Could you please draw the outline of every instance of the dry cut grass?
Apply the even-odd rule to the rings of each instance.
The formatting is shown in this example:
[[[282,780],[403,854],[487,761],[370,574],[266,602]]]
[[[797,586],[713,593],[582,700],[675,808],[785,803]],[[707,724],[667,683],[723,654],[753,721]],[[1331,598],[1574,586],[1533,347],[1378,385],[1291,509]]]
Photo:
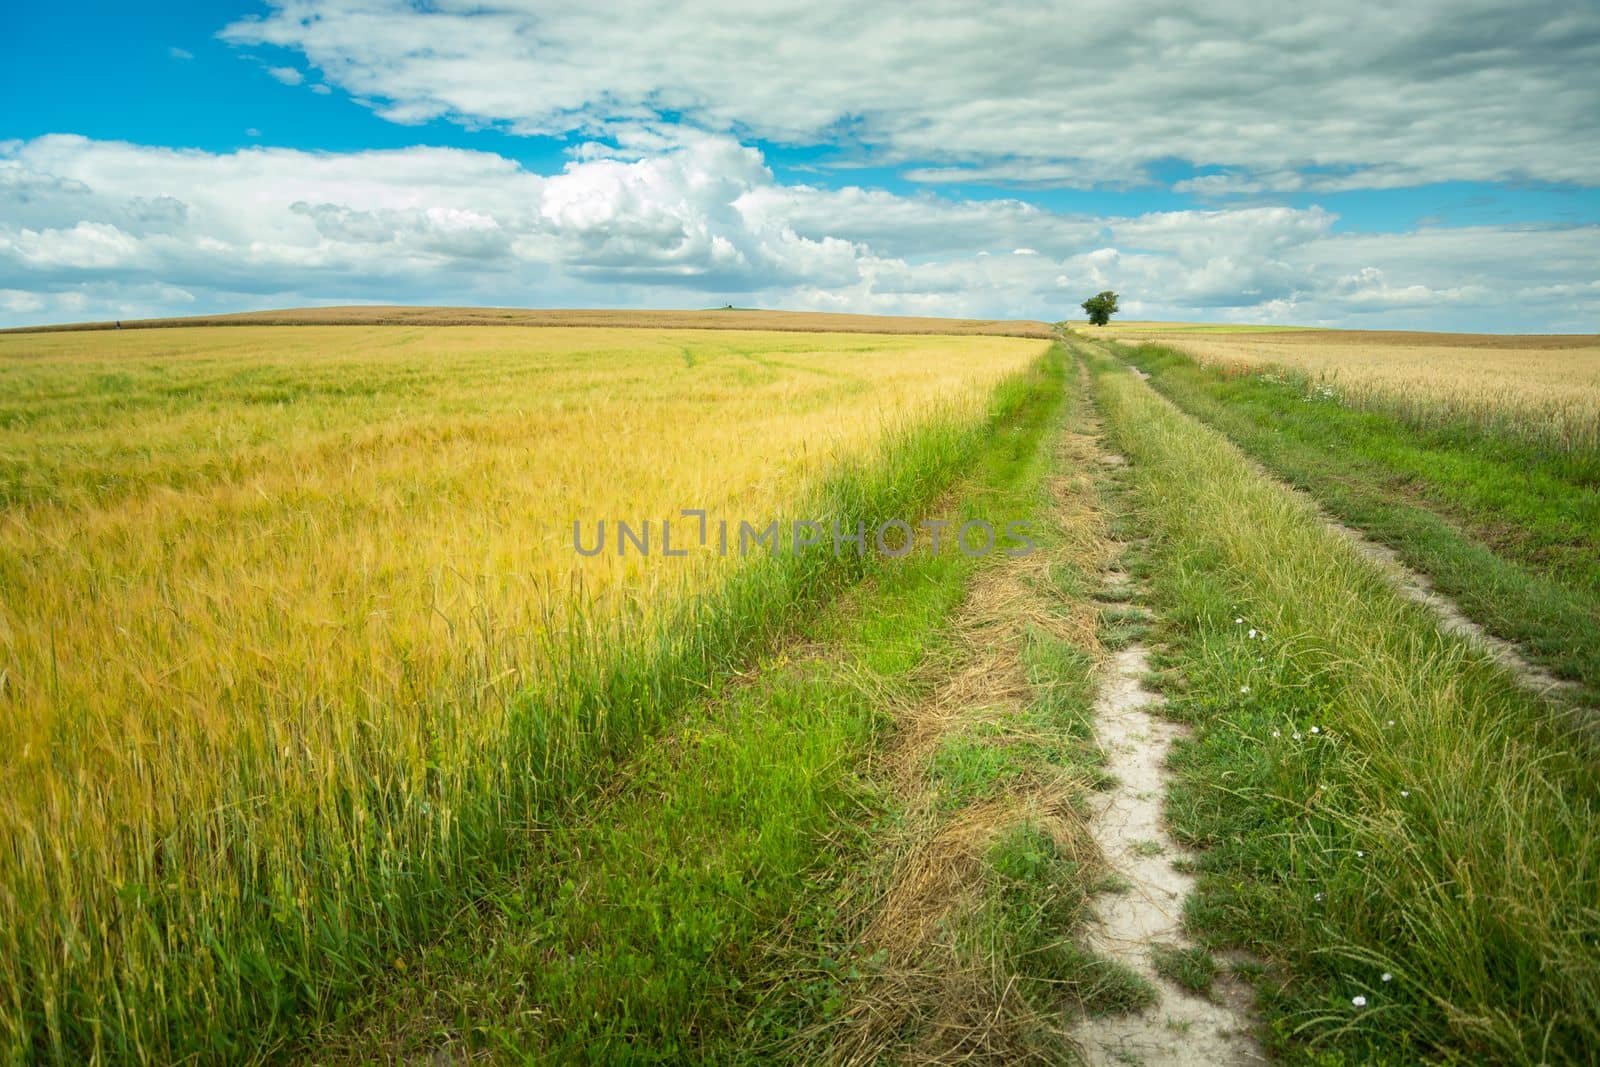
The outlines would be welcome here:
[[[549,630],[567,627],[576,593],[605,612],[641,614],[733,565],[702,551],[680,560],[653,555],[578,557],[571,544],[573,522],[658,520],[697,506],[734,521],[806,518],[783,510],[843,459],[869,457],[892,428],[937,416],[981,418],[995,384],[1041,354],[1041,342],[1001,338],[423,327],[253,327],[0,336],[0,744],[9,754],[0,778],[0,954],[4,1002],[64,1010],[68,997],[108,995],[111,972],[159,971],[158,961],[98,959],[123,936],[106,907],[126,918],[148,894],[183,891],[202,915],[238,887],[207,885],[207,856],[174,857],[161,843],[179,824],[210,819],[217,849],[248,849],[259,870],[281,872],[283,921],[305,906],[305,884],[334,885],[368,838],[375,849],[411,817],[451,832],[440,780],[476,781],[517,693],[538,673]],[[401,812],[350,810],[337,797],[386,767],[398,769]],[[242,806],[227,771],[244,752],[271,783]],[[0,1006],[0,1035],[15,1053],[23,1024]]]
[[[1244,374],[1283,369],[1306,375],[1349,401],[1395,412],[1424,427],[1454,420],[1535,440],[1566,451],[1600,449],[1600,335],[1515,336],[1357,331],[1205,332],[1126,328],[1112,335],[1121,342],[1155,342],[1187,352],[1202,362]]]

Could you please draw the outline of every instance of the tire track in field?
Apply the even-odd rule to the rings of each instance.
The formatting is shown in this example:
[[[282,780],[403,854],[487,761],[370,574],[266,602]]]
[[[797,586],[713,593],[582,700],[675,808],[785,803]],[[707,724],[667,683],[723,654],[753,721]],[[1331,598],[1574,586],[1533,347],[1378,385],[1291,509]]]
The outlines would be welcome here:
[[[1188,730],[1157,712],[1164,699],[1145,685],[1150,650],[1136,639],[1109,658],[1094,710],[1096,733],[1117,786],[1093,800],[1091,831],[1111,867],[1129,883],[1126,892],[1100,894],[1093,903],[1099,924],[1090,937],[1090,946],[1143,976],[1158,992],[1157,1002],[1133,1015],[1088,1017],[1073,1034],[1090,1064],[1207,1065],[1257,1064],[1267,1062],[1251,1031],[1255,1021],[1249,988],[1226,971],[1215,978],[1208,996],[1193,992],[1159,973],[1155,960],[1158,950],[1192,948],[1182,924],[1183,904],[1196,885],[1184,862],[1193,858],[1170,835],[1162,813],[1170,772],[1167,767],[1169,749]],[[1139,590],[1115,564],[1105,575],[1105,609],[1122,615],[1139,608]],[[1107,468],[1125,468],[1126,460],[1101,446],[1099,460]]]
[[[1432,611],[1442,631],[1464,637],[1506,669],[1525,688],[1539,696],[1569,703],[1582,689],[1577,682],[1558,676],[1534,661],[1519,644],[1494,635],[1467,614],[1457,603],[1437,590],[1427,576],[1406,564],[1395,550],[1368,537],[1364,532],[1331,516],[1312,493],[1285,481],[1235,444],[1237,451],[1256,473],[1307,503],[1327,529],[1342,538],[1382,571],[1392,587],[1408,599]],[[1150,375],[1122,358],[1109,344],[1100,344],[1102,350],[1148,384]],[[1576,713],[1590,729],[1600,725],[1600,708],[1575,708]]]
[[[1370,539],[1361,531],[1327,515],[1310,494],[1284,483],[1256,463],[1257,472],[1311,503],[1326,528],[1347,541],[1363,556],[1382,570],[1392,586],[1408,599],[1427,608],[1437,617],[1442,630],[1468,638],[1517,678],[1522,685],[1541,696],[1564,696],[1577,693],[1579,684],[1558,676],[1530,660],[1517,644],[1494,635],[1468,616],[1454,601],[1436,590],[1427,576],[1407,566],[1393,548]]]
[[[1102,1016],[1085,1020],[1074,1033],[1090,1064],[1250,1064],[1266,1062],[1252,1036],[1249,989],[1228,974],[1216,977],[1210,997],[1187,990],[1156,971],[1156,949],[1192,947],[1182,928],[1183,901],[1195,889],[1195,877],[1177,868],[1177,861],[1190,858],[1167,832],[1161,811],[1169,775],[1165,765],[1171,744],[1186,731],[1155,712],[1163,699],[1143,684],[1149,651],[1137,642],[1114,654],[1095,710],[1097,733],[1117,787],[1096,799],[1091,829],[1110,865],[1132,885],[1126,892],[1103,894],[1094,902],[1099,924],[1090,938],[1091,947],[1132,969],[1156,987],[1160,1000],[1145,1011],[1129,1016]]]

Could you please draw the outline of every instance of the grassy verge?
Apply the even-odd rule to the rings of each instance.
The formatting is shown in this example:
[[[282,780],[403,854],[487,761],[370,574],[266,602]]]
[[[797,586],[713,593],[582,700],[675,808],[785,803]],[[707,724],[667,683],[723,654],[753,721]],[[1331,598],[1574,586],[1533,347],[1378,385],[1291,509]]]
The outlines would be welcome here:
[[[557,827],[592,804],[642,740],[681,718],[687,704],[776,640],[795,618],[860,579],[870,564],[846,553],[805,552],[752,562],[716,591],[647,616],[600,614],[552,639],[538,662],[539,681],[510,711],[431,715],[424,704],[360,722],[360,739],[324,764],[295,723],[267,723],[260,743],[229,754],[238,763],[215,807],[187,812],[168,833],[127,832],[128,876],[116,881],[85,881],[66,850],[44,841],[31,861],[43,879],[7,904],[31,919],[0,928],[0,1057],[43,1061],[245,1059],[275,1047],[404,957],[458,913],[503,887],[505,871],[525,864]],[[968,464],[1045,401],[1059,372],[1042,366],[999,387],[987,421],[938,420],[893,436],[877,461],[841,470],[799,506],[803,515],[845,524],[918,513]],[[417,734],[429,736],[429,750],[404,761],[393,758]],[[504,727],[485,736],[485,719]]]
[[[1322,1062],[1412,1062],[1429,1057],[1512,1062],[1580,1062],[1600,1043],[1600,789],[1592,772],[1594,756],[1551,725],[1550,711],[1471,645],[1441,632],[1428,611],[1401,598],[1353,548],[1323,528],[1306,503],[1252,471],[1238,451],[1107,359],[1094,357],[1097,395],[1113,438],[1133,462],[1134,517],[1154,534],[1148,553],[1166,650],[1163,667],[1172,713],[1195,725],[1195,738],[1177,749],[1169,814],[1180,837],[1200,850],[1201,885],[1186,918],[1212,944],[1245,947],[1268,962],[1262,1002],[1279,1051],[1310,1052]]]
[[[1171,349],[1148,345],[1116,352],[1150,375],[1151,385],[1186,411],[1217,429],[1282,478],[1316,496],[1334,514],[1391,547],[1493,634],[1518,643],[1551,671],[1582,684],[1584,703],[1600,706],[1600,453],[1552,451],[1505,434],[1487,434],[1467,424],[1420,427],[1393,414],[1350,407],[1319,393],[1309,381],[1290,374],[1227,376]]]
[[[922,552],[876,567],[832,606],[799,620],[794,641],[771,653],[746,679],[692,704],[682,724],[636,754],[607,796],[595,798],[581,820],[549,828],[535,865],[373,990],[370,1000],[315,1038],[316,1056],[358,1060],[480,1053],[503,1059],[682,1061],[840,1058],[862,1040],[903,1049],[927,1037],[918,1011],[905,1012],[887,1035],[874,1025],[884,985],[902,976],[896,936],[873,932],[908,849],[908,806],[885,755],[905,738],[902,710],[925,703],[952,661],[952,625],[982,574],[1008,562]],[[1083,914],[1095,864],[1080,842],[1052,831],[1060,819],[1021,802],[976,834],[961,904],[938,925],[961,975],[1004,979],[1022,1001],[1013,1049],[1061,1055],[1061,1030],[1038,1024],[1034,1006],[1060,1003],[1067,988],[1111,998],[1121,977],[1071,945],[1070,932]],[[1082,651],[1041,634],[1026,638],[1025,663],[1036,697],[1004,724],[952,735],[937,745],[917,776],[936,824],[947,825],[1087,764],[1088,664]],[[1025,405],[1018,406],[981,450],[946,510],[966,517],[1035,514],[1062,399],[1059,353]],[[1041,553],[1056,546],[1036,522]]]

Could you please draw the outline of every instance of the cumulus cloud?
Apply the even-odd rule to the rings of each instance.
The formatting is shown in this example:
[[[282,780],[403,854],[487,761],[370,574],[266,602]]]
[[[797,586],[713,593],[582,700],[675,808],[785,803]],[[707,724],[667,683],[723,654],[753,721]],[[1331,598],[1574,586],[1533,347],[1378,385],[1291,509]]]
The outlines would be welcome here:
[[[299,86],[304,80],[304,74],[296,68],[279,66],[268,66],[266,71],[270,76],[284,85],[293,86]]]
[[[1258,207],[1098,217],[1053,212],[1015,200],[967,201],[856,188],[828,189],[779,182],[759,151],[730,137],[642,126],[622,142],[587,144],[557,173],[541,174],[493,153],[437,147],[329,154],[263,147],[218,154],[60,136],[0,143],[0,324],[347,302],[460,303],[541,306],[701,306],[726,302],[831,310],[1054,318],[1071,315],[1085,295],[1108,287],[1122,293],[1125,312],[1134,316],[1468,328],[1591,329],[1600,312],[1599,226],[1428,228],[1405,234],[1352,235],[1337,232],[1335,215],[1319,208]]]
[[[880,189],[853,187],[825,189],[807,185],[764,184],[749,189],[738,202],[745,217],[781,221],[803,236],[815,239],[833,236],[868,245],[880,254],[909,258],[926,258],[981,249],[1035,248],[1045,253],[1068,254],[1103,232],[1097,220],[1051,213],[1017,199],[966,201],[925,194],[905,197]]]
[[[630,0],[585,5],[509,0],[486,6],[474,0],[274,0],[268,15],[236,21],[222,35],[234,43],[296,50],[334,82],[398,123],[444,118],[544,134],[598,131],[669,116],[700,128],[780,143],[838,145],[878,160],[914,166],[909,175],[924,182],[1001,181],[1051,185],[1141,181],[1154,163],[1176,159],[1215,171],[1189,180],[1213,195],[1268,188],[1313,190],[1526,178],[1594,185],[1600,177],[1600,7],[1570,0],[1424,0],[1403,5],[1360,0],[1321,10],[1253,0],[1204,5],[1161,0],[973,4],[934,0],[915,9],[845,0],[785,0],[757,5],[711,0],[666,5]]]

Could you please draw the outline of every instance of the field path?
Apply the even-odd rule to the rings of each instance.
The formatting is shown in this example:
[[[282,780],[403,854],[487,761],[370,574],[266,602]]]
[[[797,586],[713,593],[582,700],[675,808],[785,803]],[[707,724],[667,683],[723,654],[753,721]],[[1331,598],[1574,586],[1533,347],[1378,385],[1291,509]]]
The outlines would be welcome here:
[[[1510,672],[1530,692],[1572,706],[1579,701],[1583,686],[1568,678],[1562,678],[1534,661],[1521,645],[1491,633],[1485,626],[1468,615],[1455,601],[1438,590],[1428,576],[1408,565],[1392,547],[1369,538],[1365,532],[1332,516],[1313,492],[1288,483],[1241,447],[1245,461],[1256,473],[1310,504],[1326,527],[1353,546],[1361,555],[1379,567],[1394,588],[1410,600],[1430,610],[1437,617],[1441,630],[1467,638]],[[1113,343],[1098,342],[1097,349],[1115,359],[1146,383],[1151,376],[1121,355]],[[1600,722],[1600,708],[1574,707],[1581,721],[1590,727]]]
[[[1559,677],[1533,661],[1516,643],[1494,635],[1472,618],[1454,601],[1437,590],[1427,576],[1408,566],[1394,549],[1370,538],[1362,531],[1331,516],[1313,494],[1285,481],[1249,455],[1241,452],[1245,460],[1256,473],[1308,503],[1327,529],[1352,545],[1362,556],[1376,565],[1395,589],[1408,599],[1430,610],[1436,617],[1443,631],[1465,637],[1474,643],[1510,672],[1525,688],[1543,697],[1565,698],[1577,694],[1581,688],[1576,682]],[[1595,709],[1583,709],[1584,718],[1595,719]],[[1143,378],[1149,377],[1129,365],[1132,370]]]
[[[1097,733],[1108,758],[1106,768],[1118,781],[1116,788],[1096,798],[1092,830],[1110,865],[1132,885],[1127,892],[1102,894],[1094,903],[1099,921],[1088,942],[1094,949],[1122,963],[1155,985],[1161,999],[1138,1015],[1087,1018],[1075,1034],[1090,1064],[1245,1064],[1266,1062],[1250,1033],[1249,992],[1237,979],[1219,974],[1209,998],[1187,990],[1157,973],[1153,958],[1156,946],[1187,947],[1190,943],[1182,931],[1182,904],[1195,885],[1193,876],[1177,869],[1175,861],[1186,856],[1166,830],[1162,815],[1168,749],[1184,728],[1152,712],[1162,699],[1143,684],[1148,650],[1136,643],[1112,657],[1096,709]]]
[[[1209,992],[1219,964],[1203,948],[1245,949],[1227,971],[1260,976],[1254,1035],[1286,1059],[1325,1062],[1586,1062],[1595,1043],[1590,939],[1598,857],[1591,752],[1558,728],[1531,672],[1515,670],[1422,583],[1332,526],[1319,504],[1332,480],[1304,476],[1310,497],[1261,472],[1227,435],[1144,382],[1097,347],[1081,346],[1110,441],[1128,460],[1110,459],[1105,480],[1130,506],[1112,506],[1112,532],[1133,544],[1122,569],[1132,576],[1100,594],[1109,603],[1102,640],[1120,649],[1095,711],[1108,768],[1123,786],[1089,826],[1108,859],[1136,889],[1133,901],[1095,900],[1106,947],[1190,989]],[[1218,1029],[1208,1003],[1194,1004],[1159,982],[1164,1002],[1142,1019],[1093,1021],[1075,1031],[1093,1063],[1251,1062],[1254,1048],[1209,1042]],[[1143,595],[1162,613],[1148,659],[1171,708],[1143,689],[1144,650],[1132,643],[1150,622]],[[1158,816],[1205,862],[1193,884],[1164,870],[1173,846]],[[1574,964],[1544,982],[1541,960],[1560,957]],[[1269,442],[1239,432],[1266,461],[1275,463]],[[1431,564],[1423,573],[1442,584],[1453,572]],[[1472,557],[1441,552],[1424,559],[1446,563]],[[1305,467],[1284,461],[1297,483]],[[1183,931],[1203,944],[1182,948]]]
[[[1149,650],[1136,640],[1107,659],[1094,712],[1096,735],[1117,786],[1094,799],[1091,830],[1111,867],[1129,884],[1125,892],[1102,893],[1093,902],[1098,921],[1091,929],[1089,946],[1130,968],[1152,984],[1160,998],[1139,1014],[1091,1017],[1081,1022],[1074,1035],[1090,1064],[1250,1064],[1267,1062],[1250,1031],[1254,1021],[1249,988],[1231,974],[1219,973],[1208,995],[1196,994],[1158,973],[1154,956],[1159,947],[1191,948],[1182,926],[1183,906],[1196,881],[1178,862],[1190,858],[1168,832],[1162,812],[1170,773],[1166,763],[1172,743],[1187,729],[1157,713],[1164,699],[1145,685]],[[1104,610],[1120,615],[1140,610],[1140,589],[1116,563],[1104,576]],[[1113,471],[1126,466],[1126,459],[1101,447],[1099,461]]]

